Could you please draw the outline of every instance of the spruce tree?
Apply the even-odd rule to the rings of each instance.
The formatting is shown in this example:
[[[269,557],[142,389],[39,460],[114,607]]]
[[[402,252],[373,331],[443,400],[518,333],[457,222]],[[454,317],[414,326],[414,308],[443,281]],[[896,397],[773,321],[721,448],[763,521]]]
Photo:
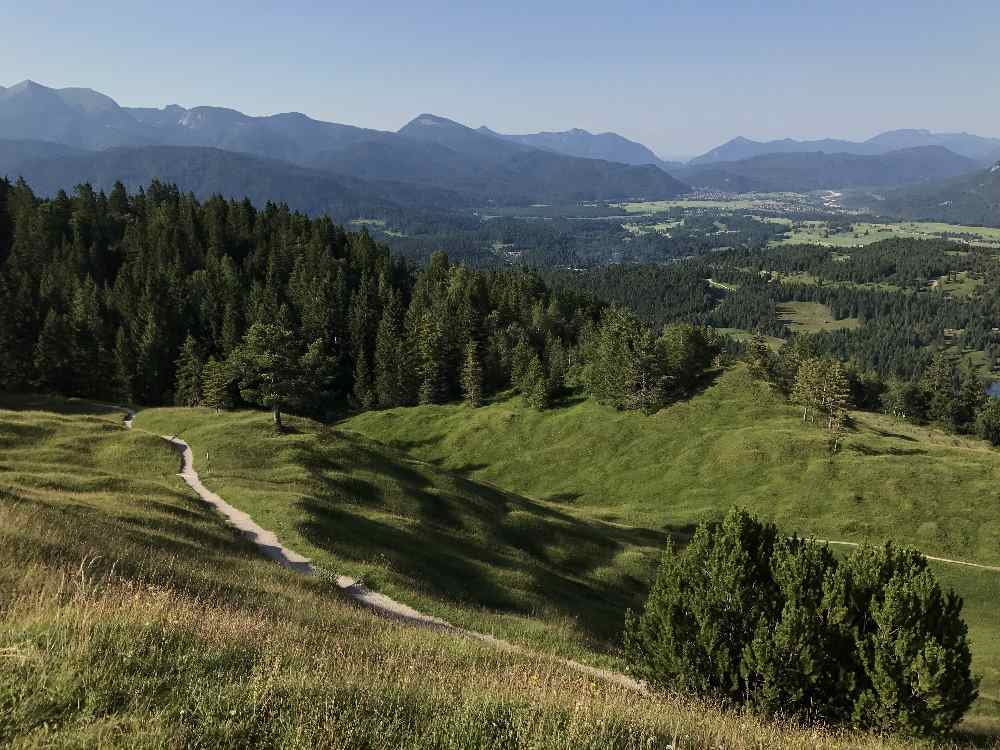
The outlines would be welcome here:
[[[202,400],[202,373],[203,365],[198,353],[197,343],[192,336],[188,334],[176,363],[175,401],[176,405],[191,407],[198,406]]]
[[[420,331],[419,352],[421,356],[419,401],[423,404],[432,404],[441,403],[447,399],[446,363],[446,342],[445,323],[434,310],[425,314]]]
[[[353,399],[358,408],[365,410],[373,408],[377,402],[376,394],[372,381],[371,371],[366,350],[363,346],[358,351],[354,371]]]
[[[758,380],[768,380],[771,375],[774,356],[763,335],[758,331],[754,336],[747,350],[746,355],[747,366],[752,377]]]
[[[461,378],[462,391],[465,402],[474,408],[482,405],[483,399],[483,374],[478,355],[476,342],[470,342],[466,349]]]
[[[402,405],[406,402],[405,387],[402,381],[403,376],[402,327],[399,317],[398,293],[392,292],[389,296],[378,325],[375,348],[375,396],[378,404],[382,409]]]
[[[529,360],[522,377],[522,381],[519,387],[527,403],[533,408],[541,410],[548,408],[551,404],[552,397],[549,380],[538,354],[532,354]]]
[[[833,431],[835,424],[843,426],[850,400],[850,386],[848,378],[841,364],[835,360],[826,362],[821,377],[820,406],[827,420],[827,429]]]
[[[13,243],[13,221],[9,207],[9,195],[11,191],[11,186],[9,182],[6,178],[0,178],[0,267],[2,267],[10,253]]]
[[[73,354],[71,344],[72,332],[64,317],[51,309],[47,315],[35,348],[33,361],[36,374],[36,381],[39,386],[53,391],[71,393],[74,378],[73,363]]]
[[[247,401],[271,409],[276,430],[283,430],[282,412],[301,395],[303,375],[300,358],[292,332],[276,324],[259,322],[252,325],[241,343],[232,354],[231,359],[241,397]]]
[[[982,438],[995,446],[1000,446],[1000,400],[993,398],[989,398],[987,402],[978,412],[976,422],[976,433]]]
[[[210,357],[202,369],[201,394],[201,403],[205,406],[221,411],[232,408],[234,403],[232,393],[233,377],[227,364],[219,361],[214,357]]]
[[[821,360],[814,358],[810,358],[800,362],[797,369],[790,396],[792,402],[802,407],[802,421],[812,421],[814,416],[822,407],[822,385],[823,373]]]

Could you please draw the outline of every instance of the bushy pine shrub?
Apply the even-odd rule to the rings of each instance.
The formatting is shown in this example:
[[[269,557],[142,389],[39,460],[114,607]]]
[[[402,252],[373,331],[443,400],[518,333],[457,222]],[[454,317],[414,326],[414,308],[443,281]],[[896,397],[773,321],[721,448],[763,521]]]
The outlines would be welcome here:
[[[796,538],[782,538],[774,525],[760,522],[744,511],[734,510],[719,524],[703,524],[683,552],[668,545],[642,614],[626,618],[625,650],[636,672],[654,685],[746,704],[768,714],[915,734],[944,734],[955,727],[977,696],[961,599],[952,592],[944,593],[921,555],[915,549],[862,546],[840,564],[826,546]]]

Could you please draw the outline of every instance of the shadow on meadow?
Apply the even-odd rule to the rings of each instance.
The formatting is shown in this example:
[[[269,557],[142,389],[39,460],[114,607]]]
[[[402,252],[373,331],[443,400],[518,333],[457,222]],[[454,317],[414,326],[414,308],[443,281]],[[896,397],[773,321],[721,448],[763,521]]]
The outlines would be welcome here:
[[[575,619],[594,642],[605,642],[619,637],[624,610],[640,606],[660,552],[668,536],[684,539],[691,529],[637,529],[579,519],[547,504],[536,502],[411,458],[358,435],[328,428],[307,444],[296,446],[293,460],[309,472],[309,493],[297,503],[310,517],[298,529],[310,543],[342,559],[377,566],[373,580],[386,575],[406,588],[418,590],[447,601],[523,615],[545,610]]]

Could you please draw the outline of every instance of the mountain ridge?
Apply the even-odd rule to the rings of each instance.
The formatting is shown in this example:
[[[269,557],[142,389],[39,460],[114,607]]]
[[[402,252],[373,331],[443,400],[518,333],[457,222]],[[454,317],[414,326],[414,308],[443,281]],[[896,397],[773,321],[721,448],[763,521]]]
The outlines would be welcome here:
[[[921,146],[896,150],[878,155],[862,155],[845,153],[799,152],[765,154],[737,161],[691,166],[677,172],[680,177],[696,187],[735,192],[805,192],[822,189],[881,187],[897,187],[959,176],[978,169],[979,162],[956,154],[941,146]]]
[[[990,138],[967,133],[935,133],[926,129],[898,129],[883,132],[861,142],[840,139],[798,140],[787,138],[769,141],[757,141],[739,136],[728,141],[689,161],[688,166],[717,163],[724,161],[737,161],[762,155],[780,153],[806,153],[820,151],[827,153],[846,153],[858,155],[878,155],[901,149],[922,146],[942,146],[961,156],[981,161],[988,160],[993,152],[1000,154],[1000,138]]]
[[[464,206],[471,200],[481,203],[672,198],[686,191],[688,187],[661,170],[649,172],[647,167],[568,156],[513,143],[480,133],[455,121],[425,112],[394,133],[316,120],[297,112],[257,117],[221,107],[122,108],[111,98],[89,89],[52,89],[28,80],[0,94],[0,139],[11,141],[49,141],[92,151],[160,146],[214,148],[363,180],[374,180],[396,185],[409,203],[414,185],[461,194],[455,205]],[[128,171],[119,154],[104,159]],[[79,172],[80,161],[61,172],[67,175]],[[49,176],[59,170],[32,165]]]

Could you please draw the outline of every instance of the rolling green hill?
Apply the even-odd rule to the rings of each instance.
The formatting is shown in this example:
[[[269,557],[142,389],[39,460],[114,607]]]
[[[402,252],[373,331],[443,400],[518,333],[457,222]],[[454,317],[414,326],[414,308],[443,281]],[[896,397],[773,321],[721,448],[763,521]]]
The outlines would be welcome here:
[[[643,695],[585,676],[539,654],[518,654],[447,634],[389,623],[347,604],[324,577],[305,578],[268,562],[199,503],[175,475],[178,458],[164,441],[142,430],[122,431],[121,415],[74,401],[4,395],[0,397],[0,699],[0,744],[16,748],[160,747],[417,748],[663,748],[857,748],[861,750],[956,747],[951,742],[924,742],[796,727],[665,695]],[[266,454],[258,430],[228,444],[247,460],[246,473]],[[228,462],[220,455],[206,458],[199,447],[198,459],[209,463],[208,477]],[[207,415],[192,411],[187,437],[206,437],[195,428]],[[253,422],[257,415],[234,415],[229,423]],[[212,478],[218,485],[232,466]]]
[[[361,435],[329,428],[307,419],[292,418],[290,433],[276,435],[269,415],[258,412],[217,413],[208,409],[166,409],[141,410],[134,425],[159,434],[179,434],[192,446],[199,475],[205,484],[279,536],[283,543],[327,569],[361,578],[368,586],[457,624],[557,651],[565,655],[607,661],[618,645],[625,609],[639,606],[668,532],[629,529],[566,512],[550,504],[530,500],[409,457]]]
[[[926,553],[1000,567],[1000,453],[980,442],[902,423],[878,414],[855,413],[856,424],[837,455],[831,455],[826,435],[816,427],[803,425],[796,410],[740,369],[726,372],[702,394],[650,416],[616,412],[587,400],[544,412],[527,409],[517,396],[474,410],[458,405],[419,407],[361,414],[340,425],[406,450],[426,461],[552,504],[579,517],[676,534],[737,504],[776,521],[783,530],[826,539],[859,542],[891,539],[915,545]],[[935,570],[965,596],[978,671],[985,675],[979,713],[1000,718],[1000,634],[992,604],[1000,595],[1000,573],[936,563]]]

